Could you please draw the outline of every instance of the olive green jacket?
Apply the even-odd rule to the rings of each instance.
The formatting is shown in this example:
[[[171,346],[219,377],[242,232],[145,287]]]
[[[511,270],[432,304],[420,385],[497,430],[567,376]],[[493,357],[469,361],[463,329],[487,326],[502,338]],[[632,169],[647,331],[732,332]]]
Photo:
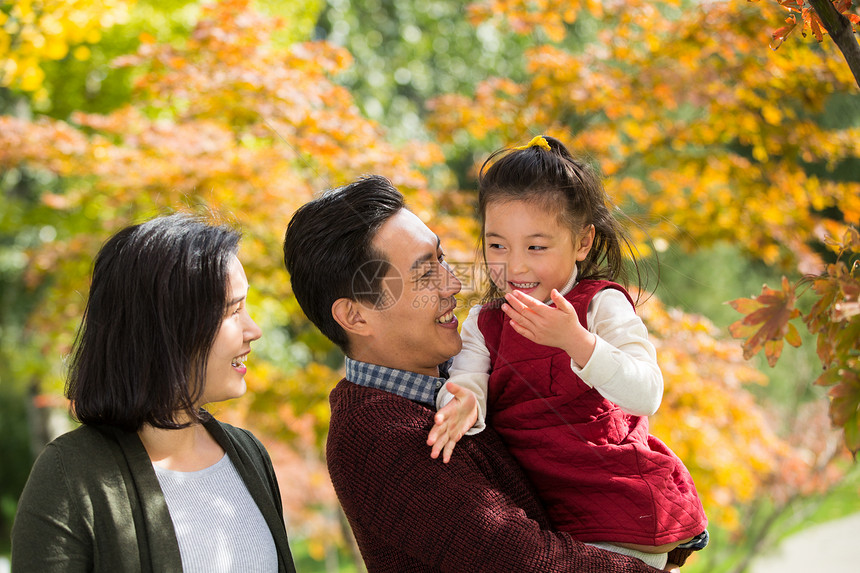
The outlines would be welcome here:
[[[179,548],[167,506],[151,462],[138,435],[113,428],[84,425],[58,438],[49,444],[36,461],[21,497],[13,526],[11,563],[13,573],[42,572],[170,572],[182,570]],[[270,529],[277,549],[280,572],[295,572],[284,524],[280,493],[270,458],[261,443],[248,431],[222,423],[210,417],[204,426],[226,452],[257,504]]]

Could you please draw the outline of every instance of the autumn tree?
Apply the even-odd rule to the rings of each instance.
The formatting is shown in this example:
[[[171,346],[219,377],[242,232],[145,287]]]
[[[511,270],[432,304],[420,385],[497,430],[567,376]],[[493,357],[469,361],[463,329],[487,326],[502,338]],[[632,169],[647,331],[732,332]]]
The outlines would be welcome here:
[[[860,251],[856,220],[851,220],[854,225],[842,236],[830,236],[825,242],[838,259],[816,276],[810,275],[792,285],[785,277],[779,291],[764,286],[761,294],[753,299],[743,298],[732,301],[732,307],[747,315],[732,325],[732,335],[744,339],[744,355],[750,357],[764,349],[769,364],[774,365],[780,356],[784,341],[796,347],[801,341],[793,320],[802,315],[794,305],[799,292],[806,292],[810,286],[818,298],[809,313],[801,317],[809,331],[817,335],[817,350],[824,372],[816,379],[815,384],[830,387],[830,415],[834,425],[843,428],[845,444],[855,455],[860,449],[860,366],[856,357],[860,335],[860,276],[857,257]],[[792,0],[777,0],[788,13],[785,25],[773,32],[771,46],[776,50],[797,27],[804,38],[808,30],[819,44],[828,33],[842,53],[856,82],[860,87],[860,45],[855,37],[860,21],[860,16],[851,12],[853,2],[849,0],[812,0],[808,2]]]
[[[36,102],[47,99],[48,93],[44,86],[45,72],[43,67],[46,62],[62,60],[69,56],[79,60],[87,60],[90,55],[90,46],[99,42],[104,31],[127,20],[129,6],[134,3],[126,0],[74,0],[70,1],[44,0],[5,0],[0,3],[0,63],[0,87],[17,89],[32,94]]]
[[[771,46],[777,50],[787,37],[799,27],[800,34],[806,38],[808,32],[819,42],[823,41],[825,34],[830,36],[841,52],[859,87],[860,85],[860,46],[855,36],[860,24],[860,16],[852,12],[853,0],[773,0],[788,12],[784,25],[772,32]]]

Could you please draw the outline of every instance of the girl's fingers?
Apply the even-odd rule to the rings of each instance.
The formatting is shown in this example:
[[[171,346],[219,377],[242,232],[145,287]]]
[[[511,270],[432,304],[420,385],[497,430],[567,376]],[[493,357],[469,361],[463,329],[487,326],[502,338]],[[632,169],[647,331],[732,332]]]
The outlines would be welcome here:
[[[533,341],[534,336],[530,330],[524,327],[513,320],[509,320],[510,324],[515,331],[520,334]]]
[[[518,302],[520,302],[523,308],[529,308],[534,307],[543,306],[542,302],[523,292],[514,290],[511,294]]]
[[[529,307],[515,295],[520,294],[519,291],[514,291],[513,293],[509,293],[504,296],[509,306],[519,312],[523,312]]]
[[[551,299],[555,304],[557,308],[565,312],[569,313],[574,309],[571,303],[561,295],[557,289],[553,289],[551,292]]]
[[[504,313],[512,320],[521,321],[525,319],[524,313],[509,304],[505,303],[501,307]]]

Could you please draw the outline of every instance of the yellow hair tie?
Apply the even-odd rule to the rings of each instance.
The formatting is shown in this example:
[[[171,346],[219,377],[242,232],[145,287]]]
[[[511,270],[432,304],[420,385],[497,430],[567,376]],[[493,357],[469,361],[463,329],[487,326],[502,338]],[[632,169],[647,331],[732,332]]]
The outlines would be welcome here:
[[[524,150],[534,146],[540,147],[548,151],[551,151],[551,147],[543,136],[535,136],[527,145],[515,147],[512,149],[519,150]]]

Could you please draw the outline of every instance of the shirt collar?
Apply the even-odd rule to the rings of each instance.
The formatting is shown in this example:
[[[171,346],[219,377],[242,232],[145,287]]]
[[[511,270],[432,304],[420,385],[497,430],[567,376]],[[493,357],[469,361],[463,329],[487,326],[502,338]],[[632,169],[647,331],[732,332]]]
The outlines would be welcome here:
[[[447,372],[450,360],[440,366],[440,376],[436,377],[363,362],[346,357],[345,362],[345,376],[348,381],[363,386],[382,390],[422,404],[434,409],[436,395],[447,379]]]
[[[578,269],[576,265],[574,265],[572,273],[567,282],[559,291],[562,296],[566,296],[572,289],[577,282],[578,274]],[[551,301],[551,298],[547,303],[548,305]]]

